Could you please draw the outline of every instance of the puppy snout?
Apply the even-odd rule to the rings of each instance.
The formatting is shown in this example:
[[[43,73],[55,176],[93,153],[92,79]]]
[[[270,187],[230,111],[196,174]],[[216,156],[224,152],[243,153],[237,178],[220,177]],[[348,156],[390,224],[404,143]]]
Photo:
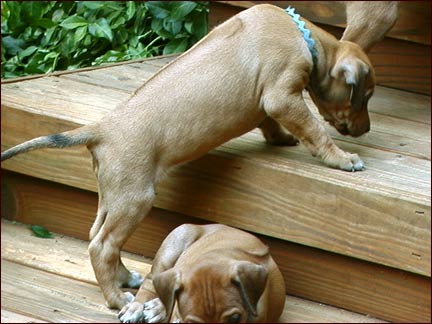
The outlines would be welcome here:
[[[362,125],[359,125],[359,127],[355,127],[354,129],[349,132],[349,136],[350,135],[354,137],[358,137],[370,131],[370,123],[366,123]]]
[[[347,124],[343,123],[345,124],[339,124],[337,128],[338,132],[343,135],[351,135],[351,133],[349,129],[348,128]]]

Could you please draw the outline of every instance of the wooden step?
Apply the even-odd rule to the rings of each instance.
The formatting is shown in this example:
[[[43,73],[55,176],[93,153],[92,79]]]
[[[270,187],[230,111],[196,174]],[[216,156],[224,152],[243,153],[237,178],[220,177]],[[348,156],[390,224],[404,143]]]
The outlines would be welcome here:
[[[238,227],[258,233],[374,262],[430,277],[431,272],[430,215],[431,188],[430,183],[430,97],[379,87],[370,104],[372,131],[360,139],[339,136],[333,129],[328,128],[341,148],[358,154],[365,160],[367,171],[351,173],[330,169],[311,156],[302,145],[291,148],[273,147],[266,145],[257,130],[230,141],[198,160],[175,169],[160,185],[155,206],[163,209]],[[132,91],[172,57],[160,60],[156,59],[21,81],[2,83],[2,150],[36,136],[64,131],[98,119],[128,97]],[[2,164],[1,168],[96,192],[96,182],[92,171],[90,155],[84,147],[60,150],[42,150],[21,155]],[[311,109],[315,110],[308,98]]]
[[[364,137],[356,139],[339,136],[333,129],[327,128],[342,148],[360,154],[367,166],[366,172],[350,173],[329,169],[310,156],[303,146],[280,148],[266,145],[258,132],[253,131],[223,145],[195,162],[189,163],[172,172],[160,186],[154,210],[126,245],[126,250],[152,255],[165,235],[174,227],[185,222],[221,222],[266,236],[284,273],[290,293],[392,321],[429,321],[430,313],[430,97],[379,87],[370,104],[372,131]],[[165,57],[103,67],[2,82],[2,150],[36,136],[64,131],[96,120],[123,100],[138,86],[174,57]],[[2,178],[2,195],[8,205],[2,204],[2,215],[29,223],[38,223],[58,232],[85,239],[96,210],[96,184],[91,165],[91,156],[83,147],[63,150],[42,150],[24,154],[2,164],[2,169],[52,181],[44,184],[36,179],[20,178],[15,174]],[[313,109],[310,99],[306,99]]]
[[[47,322],[118,323],[116,312],[105,307],[103,297],[96,283],[88,256],[87,249],[87,242],[63,236],[55,235],[54,239],[43,239],[33,236],[27,227],[2,220],[1,229],[1,323]],[[381,323],[385,321],[317,303],[292,296],[287,296],[284,313],[279,321],[288,323],[311,322],[322,323]],[[152,261],[130,253],[125,253],[123,257],[127,266],[145,275],[150,269]]]
[[[284,277],[288,294],[387,320],[398,322],[428,322],[431,312],[431,285],[430,278],[336,254],[260,235],[258,236],[269,246],[271,253],[278,264]],[[50,182],[4,171],[2,175],[2,216],[24,223],[42,225],[51,231],[86,240],[97,209],[97,194]],[[206,221],[185,215],[154,208],[123,248],[127,251],[150,257],[154,256],[162,241],[171,230],[184,223],[200,224]]]

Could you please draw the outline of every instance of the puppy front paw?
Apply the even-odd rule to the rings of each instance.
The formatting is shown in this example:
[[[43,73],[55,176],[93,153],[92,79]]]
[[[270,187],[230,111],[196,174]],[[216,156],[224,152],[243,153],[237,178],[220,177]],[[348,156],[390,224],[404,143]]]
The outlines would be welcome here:
[[[166,316],[166,312],[165,308],[163,304],[159,298],[156,298],[144,303],[144,318],[147,324],[148,323],[158,323],[164,321]]]
[[[118,315],[119,320],[123,323],[140,323],[144,322],[144,305],[138,302],[133,301],[124,306]]]
[[[328,166],[346,171],[354,172],[357,171],[361,171],[365,170],[364,162],[360,159],[358,155],[356,154],[347,153],[342,151],[342,152],[341,156],[331,157],[327,156],[324,160],[324,161]]]

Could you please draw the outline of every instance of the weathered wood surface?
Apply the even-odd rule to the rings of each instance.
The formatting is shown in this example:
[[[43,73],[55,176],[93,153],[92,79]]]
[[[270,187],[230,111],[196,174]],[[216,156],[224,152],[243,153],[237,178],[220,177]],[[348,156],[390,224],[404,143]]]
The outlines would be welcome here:
[[[105,307],[102,295],[96,284],[87,253],[87,242],[56,235],[54,239],[42,239],[32,236],[27,228],[23,226],[14,225],[9,222],[2,220],[1,269],[1,294],[2,322],[25,322],[29,320],[37,322],[75,322],[114,323],[118,322],[115,311],[110,310]],[[329,323],[333,322],[372,323],[384,322],[377,319],[312,302],[287,295],[285,309],[280,321],[290,323],[308,322]],[[145,275],[150,269],[150,261],[129,253],[124,256],[125,263],[131,268]]]
[[[256,130],[228,142],[200,159],[176,169],[160,184],[155,206],[171,211],[240,227],[254,232],[287,240],[430,276],[430,97],[378,88],[371,105],[372,131],[363,138],[357,139],[335,135],[337,144],[345,150],[358,153],[364,160],[368,169],[364,172],[350,173],[329,169],[310,155],[302,145],[292,148],[273,147],[266,145]],[[36,136],[63,131],[98,119],[128,97],[135,88],[155,70],[155,59],[151,63],[129,64],[59,76],[2,84],[2,150]],[[90,155],[84,147],[61,150],[42,150],[24,154],[2,164],[2,168],[96,192],[96,182],[92,171]],[[408,108],[414,116],[406,118]]]
[[[363,261],[267,237],[260,236],[268,245],[285,278],[287,293],[307,299],[395,322],[425,322],[430,318],[431,310],[430,278],[421,276]],[[62,185],[7,172],[2,173],[2,217],[28,224],[36,224],[44,226],[54,232],[87,240],[90,227],[96,213],[97,201],[97,194]],[[162,241],[171,230],[184,223],[202,223],[203,220],[154,208],[150,214],[127,242],[124,249],[128,251],[150,257],[154,256]],[[69,247],[57,246],[62,250]],[[78,273],[77,269],[70,269],[74,272]],[[31,250],[31,245],[25,249]],[[48,265],[50,260],[44,260]]]
[[[378,84],[385,86],[431,95],[431,81],[430,14],[431,7],[428,1],[414,1],[404,2],[400,1],[399,6],[399,18],[387,37],[375,45],[368,54],[375,68]],[[315,23],[338,38],[342,35],[346,20],[344,6],[338,1],[212,1],[210,5],[209,24],[214,27],[239,12],[258,3],[272,3],[280,7],[285,8],[291,5],[304,17]]]

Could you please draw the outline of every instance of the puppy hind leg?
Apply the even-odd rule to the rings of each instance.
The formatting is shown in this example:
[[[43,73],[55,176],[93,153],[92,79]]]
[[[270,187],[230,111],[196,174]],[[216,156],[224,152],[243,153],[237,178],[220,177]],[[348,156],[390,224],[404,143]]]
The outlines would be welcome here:
[[[129,272],[120,260],[120,249],[149,211],[151,208],[154,197],[154,191],[152,186],[146,190],[133,186],[133,188],[122,188],[123,193],[114,193],[113,198],[109,207],[103,224],[89,245],[89,252],[92,265],[97,279],[103,294],[109,307],[114,308],[122,308],[128,301],[127,297],[122,292],[120,287],[127,285],[131,285],[135,287],[139,286],[143,280],[138,273],[133,272]]]

